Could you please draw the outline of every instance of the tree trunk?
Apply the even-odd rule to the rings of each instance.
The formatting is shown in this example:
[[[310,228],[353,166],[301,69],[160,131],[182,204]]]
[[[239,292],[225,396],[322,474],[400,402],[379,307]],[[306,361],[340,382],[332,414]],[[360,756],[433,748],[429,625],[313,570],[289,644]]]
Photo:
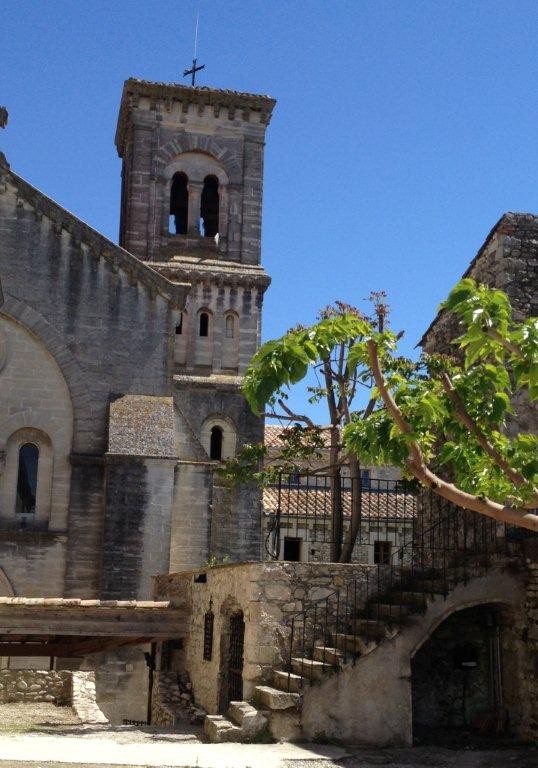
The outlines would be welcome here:
[[[351,485],[351,517],[347,535],[340,557],[339,562],[346,563],[350,563],[357,537],[360,531],[362,512],[362,499],[360,473],[360,466],[356,456],[350,455],[348,462],[350,471]]]
[[[330,475],[331,483],[331,521],[332,525],[331,548],[330,556],[332,562],[340,562],[343,534],[343,517],[342,500],[341,477],[341,469],[338,463],[339,444],[339,432],[337,427],[332,427],[331,432],[330,461],[331,465]]]

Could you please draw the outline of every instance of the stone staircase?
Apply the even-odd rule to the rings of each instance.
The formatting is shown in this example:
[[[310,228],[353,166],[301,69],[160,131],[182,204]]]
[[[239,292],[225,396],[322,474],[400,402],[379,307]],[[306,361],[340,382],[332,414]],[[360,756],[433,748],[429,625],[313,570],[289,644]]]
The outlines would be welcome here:
[[[468,564],[464,570],[454,567],[449,570],[438,571],[431,568],[417,569],[400,569],[399,577],[386,589],[370,597],[362,607],[340,605],[340,615],[316,630],[316,620],[308,633],[301,624],[296,632],[299,642],[294,644],[288,668],[273,670],[272,685],[260,685],[255,688],[255,699],[265,711],[269,724],[269,731],[274,738],[299,738],[301,734],[300,724],[303,692],[310,687],[321,684],[331,676],[375,651],[383,643],[393,639],[404,630],[411,617],[425,612],[429,603],[435,600],[444,600],[455,585],[472,576]],[[309,633],[311,637],[311,642],[305,642],[305,637]]]
[[[268,720],[264,713],[245,701],[238,701],[229,703],[228,717],[221,715],[206,715],[204,722],[204,734],[211,743],[235,742],[248,743],[263,739],[263,735],[267,730]]]

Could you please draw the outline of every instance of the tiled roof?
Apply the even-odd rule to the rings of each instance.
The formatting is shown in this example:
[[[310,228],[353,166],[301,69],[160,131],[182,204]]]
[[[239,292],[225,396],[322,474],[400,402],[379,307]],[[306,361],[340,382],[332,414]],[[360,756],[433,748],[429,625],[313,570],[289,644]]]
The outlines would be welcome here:
[[[270,449],[282,449],[285,445],[282,436],[289,427],[277,425],[266,424],[264,430],[264,439],[266,447]],[[328,428],[321,433],[324,440],[325,449],[330,447],[330,436]]]
[[[141,395],[124,395],[110,404],[109,429],[109,453],[114,454],[146,457],[177,458],[174,433],[174,411],[173,398]]]
[[[362,514],[364,518],[374,518],[405,519],[412,518],[416,512],[416,497],[412,494],[393,491],[362,491]],[[331,512],[330,490],[315,488],[295,488],[283,487],[280,494],[280,508],[283,515],[295,517],[318,517],[330,516]],[[272,486],[263,489],[263,506],[265,514],[276,514],[279,504],[279,487]],[[351,493],[344,491],[342,495],[343,501],[343,512],[345,517],[351,517]]]
[[[100,608],[124,608],[147,609],[165,609],[170,607],[169,601],[157,601],[117,600],[81,599],[75,598],[42,598],[12,597],[0,596],[0,605],[17,606],[63,607]]]

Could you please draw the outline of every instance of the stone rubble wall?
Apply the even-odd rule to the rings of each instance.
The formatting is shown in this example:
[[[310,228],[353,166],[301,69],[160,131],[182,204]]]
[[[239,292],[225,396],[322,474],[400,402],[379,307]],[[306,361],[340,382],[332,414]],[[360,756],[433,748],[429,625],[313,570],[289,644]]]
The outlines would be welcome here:
[[[17,703],[46,702],[53,703],[59,706],[72,706],[76,714],[83,723],[108,723],[107,719],[96,704],[95,676],[93,672],[43,670],[23,669],[5,669],[0,671],[0,703]]]
[[[203,722],[206,713],[194,705],[192,698],[192,687],[188,675],[175,672],[154,671],[151,707],[151,724],[166,727],[174,727],[180,722],[188,721],[192,723]]]
[[[52,671],[25,669],[14,670],[6,669],[0,671],[0,702],[5,703],[22,702],[48,702],[55,703],[61,706],[69,705],[71,700],[71,673],[66,671]]]
[[[519,732],[520,737],[527,741],[538,740],[538,602],[538,551],[532,561],[528,563],[528,579],[526,591],[525,613],[526,621],[522,639],[527,648],[526,661],[527,661],[525,673],[521,677],[521,687],[520,698],[527,703],[527,711]]]

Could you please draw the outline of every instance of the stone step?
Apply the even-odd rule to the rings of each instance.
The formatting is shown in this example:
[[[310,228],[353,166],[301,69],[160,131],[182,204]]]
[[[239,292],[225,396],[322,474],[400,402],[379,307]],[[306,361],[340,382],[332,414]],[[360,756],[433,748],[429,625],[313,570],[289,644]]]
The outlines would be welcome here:
[[[323,662],[332,666],[333,668],[338,667],[343,657],[342,651],[336,648],[327,646],[317,645],[314,649],[313,655],[315,660]]]
[[[403,591],[391,593],[391,597],[392,602],[415,607],[426,607],[427,596],[424,592]]]
[[[322,662],[318,660],[314,660],[302,657],[304,658],[292,658],[292,668],[295,673],[305,678],[309,681],[315,681],[323,679],[326,676],[334,671],[334,666],[330,664]]]
[[[409,612],[409,606],[396,604],[378,603],[372,603],[365,609],[370,617],[374,617],[379,616],[384,618],[397,619],[395,620],[403,619]]]
[[[350,621],[354,634],[364,635],[366,637],[370,639],[382,639],[388,636],[389,626],[382,620],[359,618]]]
[[[261,705],[270,710],[285,710],[299,705],[302,697],[297,693],[284,691],[268,686],[263,685],[255,687],[255,693]]]
[[[307,680],[300,675],[290,672],[279,670],[273,670],[273,682],[277,688],[283,691],[288,691],[296,693],[300,692],[305,684],[307,684]]]
[[[378,645],[374,641],[367,642],[366,638],[357,635],[342,633],[332,633],[331,635],[332,641],[337,648],[343,652],[343,657],[350,657],[354,655],[361,655],[369,651],[372,645]]]
[[[236,742],[241,742],[243,739],[243,730],[222,715],[206,715],[204,722],[204,734],[211,743]]]
[[[267,719],[261,712],[246,701],[235,701],[230,703],[228,710],[228,717],[233,723],[241,728],[244,737],[249,740],[253,740],[262,732],[266,729],[268,723]]]
[[[446,581],[442,579],[420,579],[412,581],[412,585],[413,591],[422,591],[431,594],[435,594],[444,595],[450,591],[451,587],[447,579]]]

